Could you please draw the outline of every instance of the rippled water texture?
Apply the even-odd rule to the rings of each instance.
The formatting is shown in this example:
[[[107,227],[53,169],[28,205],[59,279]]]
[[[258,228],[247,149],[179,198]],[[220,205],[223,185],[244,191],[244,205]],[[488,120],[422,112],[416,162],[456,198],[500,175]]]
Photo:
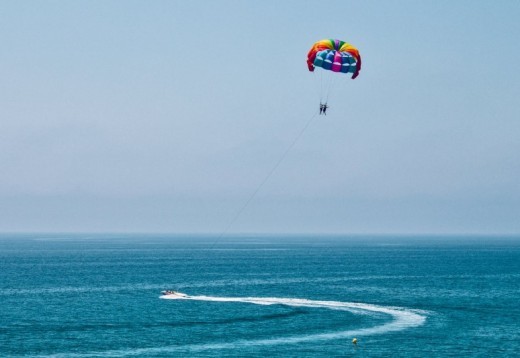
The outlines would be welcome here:
[[[62,357],[127,356],[161,357],[168,356],[339,356],[520,356],[520,238],[506,237],[335,237],[304,236],[235,237],[221,239],[214,245],[216,237],[132,235],[44,235],[29,234],[0,236],[0,356]],[[189,297],[160,296],[164,289],[174,289],[186,293]],[[354,337],[358,339],[358,345],[351,344]]]

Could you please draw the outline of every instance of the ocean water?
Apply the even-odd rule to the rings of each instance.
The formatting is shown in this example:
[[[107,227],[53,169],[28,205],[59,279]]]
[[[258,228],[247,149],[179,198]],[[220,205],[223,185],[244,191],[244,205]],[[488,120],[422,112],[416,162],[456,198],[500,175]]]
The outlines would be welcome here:
[[[520,238],[509,237],[275,236],[236,236],[219,239],[209,236],[42,234],[11,235],[3,234],[0,239],[0,357],[63,357],[251,357],[268,355],[274,357],[363,357],[386,356],[409,357],[516,357],[520,356]],[[161,297],[160,290],[174,289],[188,294],[186,300]]]

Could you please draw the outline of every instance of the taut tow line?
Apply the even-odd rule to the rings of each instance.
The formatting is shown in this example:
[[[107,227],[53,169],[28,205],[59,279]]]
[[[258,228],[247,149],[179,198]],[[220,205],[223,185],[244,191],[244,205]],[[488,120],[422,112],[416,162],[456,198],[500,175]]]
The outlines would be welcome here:
[[[223,238],[229,231],[236,221],[238,220],[242,213],[248,206],[262,188],[280,165],[286,157],[291,150],[296,144],[303,135],[312,122],[315,117],[317,116],[318,112],[315,112],[307,121],[304,125],[300,131],[281,155],[277,161],[271,169],[244,203],[237,212],[232,219],[225,228],[216,239],[211,246],[210,249],[213,249],[217,242]]]

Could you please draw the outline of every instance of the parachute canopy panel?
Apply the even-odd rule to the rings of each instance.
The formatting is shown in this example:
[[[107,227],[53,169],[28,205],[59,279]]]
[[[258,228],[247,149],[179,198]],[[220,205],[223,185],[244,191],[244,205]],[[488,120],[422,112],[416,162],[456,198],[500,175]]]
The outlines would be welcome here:
[[[310,72],[314,71],[315,67],[320,67],[326,70],[343,73],[352,73],[352,79],[354,79],[358,76],[361,69],[361,58],[357,49],[353,46],[341,40],[329,39],[325,39],[314,43],[307,56],[307,64]]]

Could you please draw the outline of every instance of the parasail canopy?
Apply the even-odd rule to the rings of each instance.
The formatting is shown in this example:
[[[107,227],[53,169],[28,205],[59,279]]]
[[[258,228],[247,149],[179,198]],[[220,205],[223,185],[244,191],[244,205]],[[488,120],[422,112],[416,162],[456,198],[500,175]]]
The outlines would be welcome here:
[[[358,50],[352,45],[340,40],[332,39],[325,39],[314,43],[307,55],[307,63],[309,71],[313,72],[316,67],[320,67],[326,70],[343,73],[352,73],[352,79],[354,79],[358,76],[361,69],[361,58]]]

